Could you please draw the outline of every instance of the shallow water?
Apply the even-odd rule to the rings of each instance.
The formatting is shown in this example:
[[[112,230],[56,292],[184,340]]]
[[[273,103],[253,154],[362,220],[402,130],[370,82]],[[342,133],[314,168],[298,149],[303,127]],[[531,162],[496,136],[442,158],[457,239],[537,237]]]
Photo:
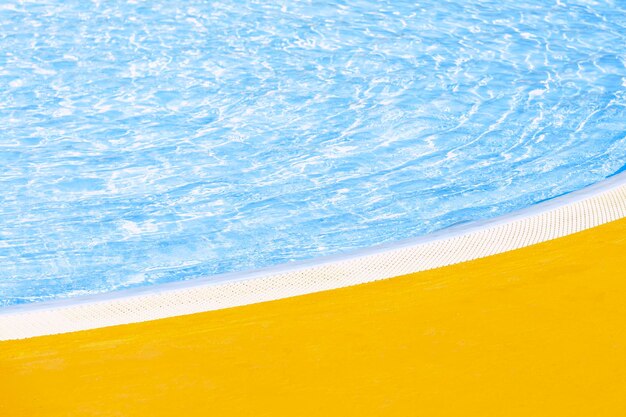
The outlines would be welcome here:
[[[174,1],[10,1],[0,3],[0,306],[238,271],[345,251],[432,232],[457,223],[496,216],[594,183],[621,169],[626,162],[626,10],[623,2],[465,1]]]

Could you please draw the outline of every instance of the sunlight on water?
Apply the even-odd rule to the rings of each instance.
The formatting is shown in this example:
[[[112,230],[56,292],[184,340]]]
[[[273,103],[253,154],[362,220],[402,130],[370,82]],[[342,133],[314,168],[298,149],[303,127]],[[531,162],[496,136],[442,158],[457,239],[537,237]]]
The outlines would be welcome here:
[[[621,169],[626,162],[626,12],[623,2],[541,1],[230,1],[6,1],[0,6],[0,306],[218,274],[341,252],[432,232],[457,223],[496,216],[594,183]]]

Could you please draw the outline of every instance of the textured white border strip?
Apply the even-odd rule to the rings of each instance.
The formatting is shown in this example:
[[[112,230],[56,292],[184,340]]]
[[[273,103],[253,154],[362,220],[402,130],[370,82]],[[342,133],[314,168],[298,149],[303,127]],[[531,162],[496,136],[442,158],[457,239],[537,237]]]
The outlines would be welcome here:
[[[621,174],[590,187],[495,219],[452,228],[420,238],[407,240],[355,252],[349,255],[327,257],[255,271],[221,276],[86,297],[0,309],[0,341],[61,333],[146,321],[262,302],[355,285],[445,266],[512,250],[560,237],[600,225],[626,216],[626,174]]]

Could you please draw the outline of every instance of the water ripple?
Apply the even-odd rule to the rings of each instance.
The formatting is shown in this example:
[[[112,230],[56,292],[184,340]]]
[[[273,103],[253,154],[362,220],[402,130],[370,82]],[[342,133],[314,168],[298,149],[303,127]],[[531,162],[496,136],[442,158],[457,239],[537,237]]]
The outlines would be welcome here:
[[[212,275],[334,253],[424,234],[464,221],[496,216],[589,185],[625,168],[626,152],[626,11],[621,2],[445,0],[420,2],[357,0],[321,1],[23,1],[8,0],[0,6],[0,306]]]

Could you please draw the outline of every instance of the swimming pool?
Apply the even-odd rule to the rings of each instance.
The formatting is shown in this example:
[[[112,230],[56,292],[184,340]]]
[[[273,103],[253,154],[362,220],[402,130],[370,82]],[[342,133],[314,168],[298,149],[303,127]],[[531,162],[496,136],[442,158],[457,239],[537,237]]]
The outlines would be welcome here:
[[[623,414],[626,373],[626,263],[625,8],[612,2],[462,2],[344,1],[324,2],[128,1],[26,1],[0,3],[0,416],[208,416],[457,416],[598,416]]]
[[[494,217],[588,186],[621,170],[626,159],[625,10],[619,4],[473,1],[412,3],[367,1],[311,2],[42,2],[5,3],[0,6],[0,177],[0,304],[5,306],[213,276],[328,255],[424,235],[460,223]]]

